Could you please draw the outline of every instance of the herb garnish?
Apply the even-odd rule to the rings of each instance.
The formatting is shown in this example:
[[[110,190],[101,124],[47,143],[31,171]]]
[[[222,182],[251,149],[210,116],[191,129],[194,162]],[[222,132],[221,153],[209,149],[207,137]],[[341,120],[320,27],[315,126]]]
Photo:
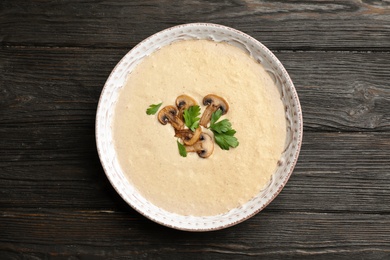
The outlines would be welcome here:
[[[200,107],[197,105],[193,106],[191,106],[187,109],[184,110],[183,115],[185,124],[191,131],[195,131],[195,129],[199,127],[200,113]]]
[[[231,148],[235,148],[240,144],[235,136],[236,132],[232,127],[231,122],[227,119],[218,120],[229,111],[229,105],[225,99],[214,94],[208,94],[203,99],[202,104],[207,107],[201,116],[201,109],[197,102],[191,97],[187,95],[181,95],[177,97],[175,102],[176,106],[170,105],[164,107],[160,109],[162,103],[150,105],[146,112],[147,115],[153,115],[158,112],[157,120],[163,125],[170,124],[174,129],[175,135],[178,139],[177,144],[180,156],[187,157],[187,153],[197,153],[200,158],[207,158],[213,154],[215,143],[223,150],[228,150]],[[204,131],[206,128],[210,131]],[[213,132],[213,138],[210,132]]]
[[[177,142],[178,147],[179,151],[179,154],[183,157],[187,157],[187,152],[185,146],[178,141]]]
[[[158,104],[153,104],[149,106],[149,107],[146,111],[147,116],[148,115],[152,115],[156,114],[162,104],[162,102]]]
[[[234,136],[236,132],[232,127],[231,123],[228,119],[224,119],[218,122],[217,122],[222,115],[222,111],[220,110],[216,110],[212,115],[209,128],[214,134],[215,142],[219,145],[221,149],[225,150],[229,150],[230,147],[234,148],[238,146],[239,144],[238,140]]]

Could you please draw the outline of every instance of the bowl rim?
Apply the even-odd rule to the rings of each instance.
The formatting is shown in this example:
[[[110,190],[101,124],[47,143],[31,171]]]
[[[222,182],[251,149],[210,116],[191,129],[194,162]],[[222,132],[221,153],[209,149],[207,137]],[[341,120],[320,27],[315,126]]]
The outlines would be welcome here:
[[[251,36],[239,30],[223,25],[212,23],[188,23],[166,28],[144,39],[127,52],[114,67],[106,81],[101,92],[98,103],[97,108],[95,126],[95,137],[98,154],[104,171],[109,181],[116,191],[126,203],[139,213],[149,219],[161,225],[175,229],[194,232],[213,231],[227,228],[240,223],[252,217],[257,214],[270,204],[278,195],[285,186],[291,176],[297,162],[301,148],[303,135],[303,120],[301,107],[296,89],[289,75],[284,67],[277,57],[263,44]],[[274,66],[280,69],[286,84],[291,92],[291,99],[293,99],[295,105],[297,124],[295,140],[296,146],[293,151],[293,158],[288,167],[288,172],[270,198],[260,207],[256,208],[253,212],[228,223],[224,224],[205,227],[199,226],[194,226],[188,227],[187,225],[173,224],[168,221],[163,221],[154,217],[138,207],[127,197],[123,193],[118,184],[110,172],[106,159],[103,152],[103,144],[100,135],[100,122],[103,111],[103,100],[109,88],[108,82],[110,82],[125,59],[129,57],[142,46],[164,33],[174,30],[180,30],[188,28],[199,28],[197,27],[208,28],[218,28],[241,36],[256,44],[263,52],[264,50],[271,60],[277,64]],[[197,218],[204,218],[202,217],[194,217]]]

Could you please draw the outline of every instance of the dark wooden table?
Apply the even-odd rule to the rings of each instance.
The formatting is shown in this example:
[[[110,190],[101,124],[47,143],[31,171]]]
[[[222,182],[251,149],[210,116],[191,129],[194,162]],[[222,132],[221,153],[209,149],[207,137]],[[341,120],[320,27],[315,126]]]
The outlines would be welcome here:
[[[0,5],[0,259],[114,259],[139,258],[187,259],[206,258],[236,259],[250,256],[280,259],[390,259],[390,2],[386,0],[335,1],[329,0],[305,1],[228,0],[224,1],[166,1],[154,0],[132,1],[31,1],[1,0]],[[134,211],[117,195],[104,174],[96,150],[94,135],[95,112],[100,93],[107,77],[120,58],[139,42],[150,35],[171,26],[190,22],[213,22],[233,27],[251,35],[269,47],[285,66],[296,86],[302,105],[304,121],[304,138],[300,157],[294,173],[284,190],[265,210],[243,223],[224,230],[206,233],[191,233],[174,230],[155,224]]]

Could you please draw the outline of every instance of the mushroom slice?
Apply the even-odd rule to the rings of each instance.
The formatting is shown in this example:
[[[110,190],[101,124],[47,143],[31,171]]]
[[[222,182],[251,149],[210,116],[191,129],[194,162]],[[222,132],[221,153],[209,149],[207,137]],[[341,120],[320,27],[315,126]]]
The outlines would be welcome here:
[[[201,128],[199,127],[194,132],[189,129],[184,129],[175,131],[175,137],[178,137],[182,139],[184,144],[184,145],[188,145],[191,146],[196,143],[199,139],[202,132]]]
[[[214,143],[212,137],[206,133],[202,132],[200,135],[199,140],[191,146],[185,146],[187,152],[196,152],[200,158],[207,158],[213,153],[214,147]]]
[[[203,98],[203,104],[208,106],[207,107],[202,116],[200,120],[200,125],[206,128],[211,119],[212,114],[219,109],[222,111],[222,115],[226,114],[229,110],[229,106],[225,99],[223,99],[223,98],[213,94],[209,94]]]
[[[195,131],[192,136],[189,140],[183,139],[183,143],[186,145],[191,146],[195,144],[200,138],[202,131],[200,127],[198,127]]]
[[[181,95],[177,97],[176,101],[176,105],[179,110],[178,117],[182,120],[184,120],[183,115],[184,110],[187,109],[192,106],[198,105],[196,101],[191,97],[187,95]]]
[[[182,140],[186,139],[188,140],[192,138],[193,134],[193,132],[189,129],[181,129],[179,130],[175,130],[175,137],[181,138]]]
[[[158,114],[158,119],[161,124],[165,125],[168,123],[170,123],[175,130],[179,130],[184,128],[184,122],[177,116],[178,114],[178,109],[175,107],[170,105],[163,108],[162,108]]]

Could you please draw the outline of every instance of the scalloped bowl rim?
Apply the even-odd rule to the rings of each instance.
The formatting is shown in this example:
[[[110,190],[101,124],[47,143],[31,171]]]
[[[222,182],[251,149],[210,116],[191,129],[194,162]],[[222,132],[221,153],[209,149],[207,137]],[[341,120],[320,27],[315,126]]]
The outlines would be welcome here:
[[[99,100],[96,117],[96,141],[99,157],[104,170],[110,182],[118,194],[133,208],[141,214],[159,224],[176,229],[190,231],[209,231],[223,229],[237,224],[253,216],[265,208],[281,191],[290,177],[297,162],[302,142],[303,126],[302,111],[296,90],[287,72],[281,63],[269,49],[252,37],[238,30],[221,25],[208,23],[190,23],[176,26],[163,30],[145,39],[128,52],[118,63],[112,71],[104,86]],[[287,133],[286,148],[279,161],[277,169],[266,187],[247,203],[226,213],[213,216],[198,217],[180,215],[166,211],[152,204],[142,196],[138,192],[128,180],[122,170],[117,159],[112,136],[112,124],[113,112],[120,88],[124,85],[128,73],[145,57],[162,47],[176,41],[189,39],[206,39],[221,42],[227,42],[244,50],[261,63],[269,73],[279,89],[283,103],[286,107]]]

